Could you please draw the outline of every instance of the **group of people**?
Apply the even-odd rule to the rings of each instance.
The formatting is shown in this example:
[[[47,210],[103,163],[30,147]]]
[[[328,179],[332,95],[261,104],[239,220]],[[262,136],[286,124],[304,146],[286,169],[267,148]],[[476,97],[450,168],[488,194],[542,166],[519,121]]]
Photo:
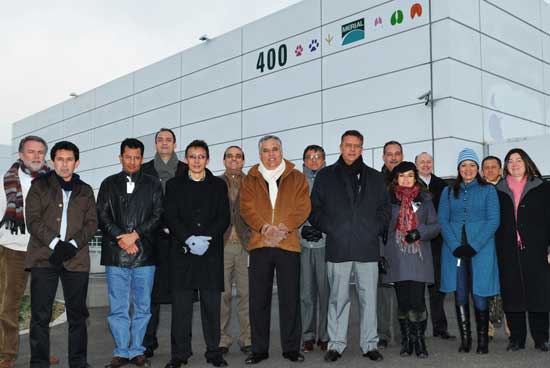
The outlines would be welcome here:
[[[102,234],[101,264],[105,266],[110,310],[107,320],[116,345],[107,368],[115,368],[130,364],[146,368],[158,345],[157,332],[162,304],[171,304],[171,358],[165,368],[185,366],[192,355],[193,302],[199,302],[207,362],[217,367],[228,365],[224,358],[235,341],[246,355],[245,364],[256,364],[269,358],[271,311],[274,277],[277,285],[282,357],[292,362],[304,362],[304,355],[318,347],[327,362],[337,361],[346,350],[350,309],[350,284],[353,279],[359,306],[360,346],[364,356],[374,361],[384,360],[381,351],[396,334],[391,328],[395,319],[401,338],[400,356],[429,357],[425,337],[428,315],[425,298],[427,286],[434,337],[451,339],[443,306],[445,293],[454,292],[461,353],[472,349],[470,299],[474,305],[478,353],[489,353],[489,298],[501,294],[509,335],[508,351],[525,349],[527,321],[537,350],[548,351],[550,299],[550,187],[525,151],[513,148],[503,160],[490,155],[481,162],[474,150],[466,148],[457,155],[457,176],[450,185],[433,174],[433,156],[423,151],[413,162],[403,161],[403,146],[394,140],[384,144],[382,172],[366,166],[362,158],[364,139],[360,131],[348,130],[342,135],[337,162],[326,167],[324,148],[311,144],[304,149],[302,171],[284,157],[283,143],[277,136],[267,135],[258,140],[259,162],[244,173],[245,153],[239,146],[229,146],[222,157],[226,171],[217,177],[207,168],[211,156],[206,142],[196,139],[185,147],[185,163],[176,156],[176,135],[164,127],[155,134],[155,157],[143,164],[144,144],[135,138],[124,139],[120,147],[121,172],[103,179],[95,201],[93,190],[74,173],[79,164],[79,147],[68,141],[57,142],[50,151],[51,168],[44,163],[48,145],[41,137],[29,136],[20,141],[19,158],[4,176],[5,205],[0,232],[0,368],[12,368],[18,354],[18,311],[29,273],[31,278],[30,367],[49,367],[57,358],[50,356],[49,325],[57,285],[61,279],[69,327],[69,367],[87,368],[87,293],[90,264],[88,243],[99,228]],[[229,334],[233,283],[236,287],[236,302],[240,336]]]

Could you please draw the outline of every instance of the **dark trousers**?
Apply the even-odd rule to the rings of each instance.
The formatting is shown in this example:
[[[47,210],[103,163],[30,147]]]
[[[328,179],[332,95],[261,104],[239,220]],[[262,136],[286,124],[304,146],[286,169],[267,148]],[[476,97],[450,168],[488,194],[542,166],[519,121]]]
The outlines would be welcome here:
[[[430,313],[434,335],[435,334],[448,331],[448,326],[444,308],[444,302],[446,294],[439,291],[440,290],[441,268],[441,255],[436,253],[432,247],[432,253],[434,269],[434,284],[429,286],[428,288],[430,307]]]
[[[143,346],[147,349],[155,350],[158,346],[157,334],[157,330],[159,325],[161,304],[152,303],[150,308],[151,316],[147,326],[146,332],[143,341]]]
[[[425,283],[414,281],[401,281],[394,284],[398,307],[398,313],[400,318],[404,318],[410,310],[417,313],[422,313],[426,310],[424,297],[425,291]]]
[[[457,285],[455,295],[455,305],[464,305],[469,304],[470,293],[473,299],[475,308],[480,311],[484,311],[488,309],[488,297],[478,296],[480,295],[473,294],[472,290],[473,288],[472,283],[471,260],[468,258],[460,258],[460,264],[457,268]]]
[[[548,312],[527,312],[530,332],[535,344],[541,344],[547,342],[549,338],[549,316]],[[527,331],[526,324],[525,312],[507,312],[505,313],[510,333],[510,340],[519,344],[524,345],[525,343]]]
[[[250,252],[249,280],[249,292],[252,351],[256,353],[267,353],[269,349],[272,291],[274,273],[276,270],[276,276],[279,304],[279,312],[282,352],[289,352],[299,351],[301,338],[300,287],[300,253],[286,251],[279,248],[259,248]]]
[[[86,367],[87,361],[87,329],[86,320],[89,316],[86,304],[89,274],[85,272],[71,272],[62,267],[31,268],[31,303],[30,344],[31,356],[30,367],[49,367],[50,348],[49,333],[49,325],[52,314],[52,308],[58,284],[60,278],[62,284],[69,329],[68,342],[69,364],[70,368],[79,368]]]
[[[173,360],[187,360],[192,354],[191,342],[192,338],[193,297],[196,292],[192,289],[186,289],[184,290],[173,290],[172,297],[172,311],[171,336],[172,348],[171,355]],[[221,290],[199,290],[200,308],[203,334],[207,349],[206,354],[207,360],[221,353],[219,349],[220,335],[220,316],[221,294]]]

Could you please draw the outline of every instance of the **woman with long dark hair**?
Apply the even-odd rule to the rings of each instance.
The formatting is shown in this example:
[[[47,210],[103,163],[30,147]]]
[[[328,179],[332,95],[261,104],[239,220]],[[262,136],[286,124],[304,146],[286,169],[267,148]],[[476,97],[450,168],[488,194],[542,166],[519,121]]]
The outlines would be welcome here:
[[[548,351],[550,300],[550,268],[548,255],[550,243],[550,184],[543,181],[536,165],[524,150],[516,148],[509,151],[505,158],[504,179],[496,185],[500,203],[500,226],[496,234],[497,253],[500,272],[501,292],[505,314],[511,332],[507,349],[513,351],[525,348],[526,332],[526,324],[525,311],[528,315],[529,327],[537,350]]]
[[[403,161],[392,170],[393,179],[390,185],[390,191],[392,207],[392,214],[389,226],[387,241],[384,252],[389,266],[387,274],[382,276],[383,282],[394,283],[398,307],[398,318],[402,336],[400,356],[412,355],[413,350],[418,357],[423,358],[428,356],[424,335],[426,327],[427,315],[425,300],[425,285],[434,283],[434,270],[433,266],[430,241],[439,234],[440,229],[437,219],[437,215],[429,193],[423,191],[418,181],[418,172],[416,166],[411,162]]]
[[[495,188],[483,180],[479,173],[479,158],[473,149],[465,148],[459,154],[457,162],[458,175],[453,185],[444,189],[440,198],[438,216],[444,243],[442,250],[442,265],[441,292],[455,292],[455,305],[461,341],[458,352],[469,352],[472,344],[469,302],[471,293],[474,304],[478,343],[476,353],[488,354],[488,326],[489,320],[488,297],[499,294],[499,280],[495,248],[495,233],[499,224],[499,203]]]

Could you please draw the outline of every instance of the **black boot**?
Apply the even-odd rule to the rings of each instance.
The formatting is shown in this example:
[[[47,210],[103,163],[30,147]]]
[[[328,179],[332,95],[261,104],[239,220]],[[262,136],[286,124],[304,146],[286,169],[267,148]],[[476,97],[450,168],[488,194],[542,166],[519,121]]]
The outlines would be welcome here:
[[[459,348],[459,352],[464,352],[468,353],[470,351],[472,343],[471,331],[470,322],[470,316],[469,303],[464,305],[455,305],[456,311],[457,319],[460,335],[461,343]]]
[[[400,356],[409,356],[412,354],[413,350],[412,337],[410,327],[410,323],[407,317],[401,318],[401,315],[398,319],[400,327],[401,337],[401,345]]]
[[[477,332],[478,344],[477,348],[476,353],[481,354],[488,354],[488,336],[489,314],[489,309],[481,311],[476,308],[475,311],[476,324]]]
[[[409,317],[411,325],[411,330],[414,349],[416,356],[420,358],[427,358],[429,354],[428,354],[426,345],[425,340],[425,330],[427,318],[427,314],[426,311],[420,312],[414,311],[409,312]]]

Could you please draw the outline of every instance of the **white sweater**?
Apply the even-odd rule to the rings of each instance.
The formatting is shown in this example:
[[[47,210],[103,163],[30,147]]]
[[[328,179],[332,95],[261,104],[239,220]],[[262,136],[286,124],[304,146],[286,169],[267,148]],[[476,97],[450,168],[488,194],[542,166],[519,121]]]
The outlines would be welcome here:
[[[0,245],[16,251],[27,251],[27,248],[30,237],[28,229],[24,235],[20,234],[16,235],[11,234],[10,230],[3,226],[0,229]],[[20,180],[23,193],[23,197],[24,205],[33,178],[19,169],[18,173]],[[2,186],[0,198],[0,220],[4,216],[6,208],[6,196]]]

